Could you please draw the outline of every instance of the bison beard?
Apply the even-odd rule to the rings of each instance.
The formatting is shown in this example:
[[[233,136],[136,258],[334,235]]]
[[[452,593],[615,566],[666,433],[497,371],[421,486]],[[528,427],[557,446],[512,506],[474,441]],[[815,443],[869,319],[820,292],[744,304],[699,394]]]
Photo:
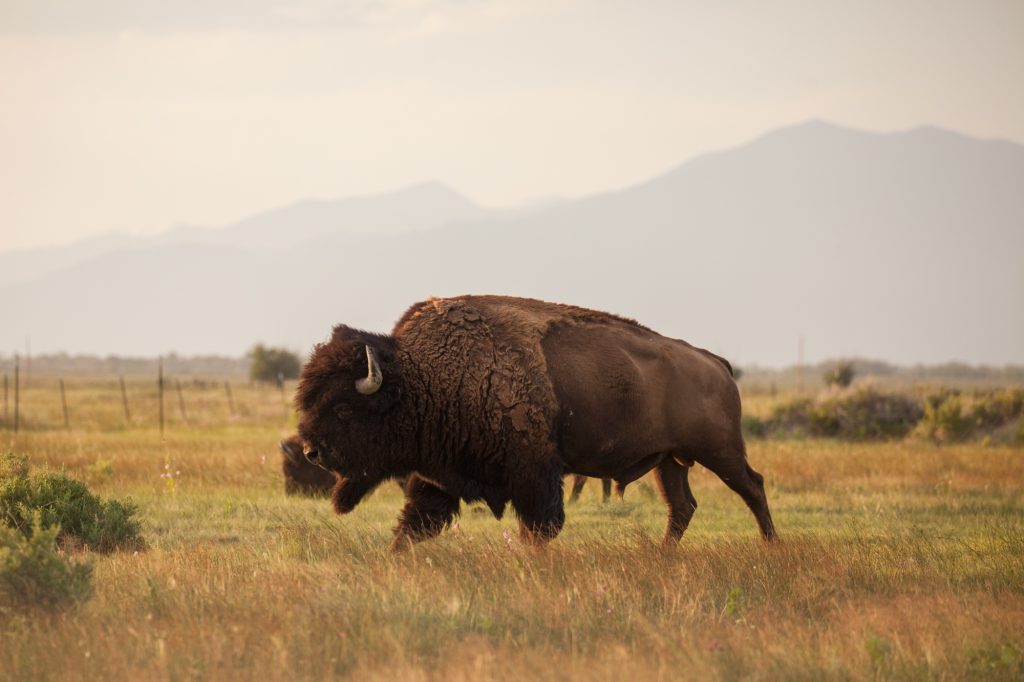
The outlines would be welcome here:
[[[394,548],[436,536],[457,517],[461,501],[484,500],[499,519],[509,502],[519,517],[522,538],[542,543],[557,535],[564,522],[562,479],[568,473],[616,480],[619,489],[653,469],[670,514],[664,542],[674,544],[681,538],[697,505],[688,484],[688,467],[695,461],[713,471],[749,505],[766,540],[775,536],[761,477],[749,467],[740,430],[740,397],[727,361],[684,342],[663,337],[631,320],[596,311],[533,300],[491,296],[467,296],[448,299],[433,299],[411,306],[388,336],[337,326],[328,342],[318,345],[302,372],[296,402],[301,414],[299,434],[316,462],[340,476],[332,494],[336,512],[348,513],[383,480],[407,475],[406,502],[396,526]]]
[[[338,514],[346,514],[352,511],[363,498],[381,484],[384,479],[377,479],[373,480],[367,477],[353,478],[348,478],[341,476],[337,481],[332,491],[332,503],[335,510]]]

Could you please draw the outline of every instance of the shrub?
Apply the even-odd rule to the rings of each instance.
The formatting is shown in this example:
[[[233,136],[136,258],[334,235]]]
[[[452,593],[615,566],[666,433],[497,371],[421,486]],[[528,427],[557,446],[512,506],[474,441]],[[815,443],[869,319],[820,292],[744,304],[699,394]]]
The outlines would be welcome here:
[[[61,473],[29,473],[25,459],[10,455],[0,456],[0,524],[17,530],[26,538],[32,538],[35,528],[34,520],[38,515],[39,523],[43,528],[58,527],[57,542],[62,545],[81,544],[100,552],[109,552],[118,549],[141,549],[145,545],[140,533],[141,523],[135,516],[136,508],[131,502],[105,501],[90,492],[84,483],[70,478]]]
[[[1000,429],[1011,431],[1015,420],[1024,418],[1024,388],[1006,388],[975,394],[970,397],[963,396],[959,391],[943,389],[927,397],[925,404],[925,416],[917,430],[918,435],[939,442],[953,442],[965,440],[980,434],[991,436]],[[1007,432],[1003,436],[1012,439],[1020,436]]]
[[[913,430],[923,415],[922,406],[917,400],[909,396],[881,391],[871,386],[863,386],[856,389],[827,393],[816,402],[812,416],[812,428],[816,435],[830,436],[848,440],[881,440],[905,437]]]
[[[807,436],[812,435],[813,410],[814,403],[810,398],[800,397],[779,404],[774,407],[769,416],[763,423],[765,434],[783,434],[797,436]]]
[[[834,367],[826,372],[823,378],[826,386],[836,386],[845,388],[851,385],[855,376],[854,364],[850,362],[837,362]]]
[[[1006,425],[1021,416],[1024,405],[1024,389],[1018,388],[1007,388],[976,395],[970,413],[974,428],[993,429]]]
[[[270,381],[279,383],[284,379],[298,378],[301,363],[297,355],[285,349],[265,347],[261,344],[257,344],[246,354],[250,361],[250,378],[255,381]]]
[[[761,438],[767,436],[767,430],[764,421],[756,416],[748,415],[743,415],[741,419],[741,428],[746,438]]]
[[[761,423],[763,434],[771,435],[832,437],[847,440],[876,440],[902,438],[911,432],[923,414],[922,406],[912,397],[879,391],[870,385],[854,389],[827,391],[816,400],[800,398],[776,406],[769,417]]]
[[[87,599],[91,593],[92,566],[88,563],[74,561],[57,551],[55,543],[60,530],[56,527],[43,527],[37,515],[31,524],[32,530],[28,535],[0,525],[0,612],[9,609],[25,609],[33,607],[60,610]]]
[[[0,454],[0,482],[10,478],[21,478],[27,476],[29,469],[27,457],[14,455],[10,452],[5,454]]]
[[[953,442],[966,439],[972,431],[970,419],[964,416],[961,398],[959,391],[944,391],[928,396],[925,401],[925,414],[917,429],[917,434],[924,437],[937,442]]]

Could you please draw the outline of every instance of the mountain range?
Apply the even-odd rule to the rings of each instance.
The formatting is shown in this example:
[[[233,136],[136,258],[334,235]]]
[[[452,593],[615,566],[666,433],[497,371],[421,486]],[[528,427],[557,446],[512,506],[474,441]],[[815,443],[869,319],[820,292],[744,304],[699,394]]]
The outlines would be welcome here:
[[[698,157],[653,179],[616,191],[519,210],[489,211],[440,183],[427,183],[388,194],[331,201],[304,201],[218,228],[178,227],[153,237],[108,236],[61,248],[0,253],[0,348],[17,349],[29,335],[35,350],[141,355],[169,352],[239,354],[257,341],[307,350],[337,323],[387,331],[409,304],[427,297],[470,293],[506,293],[575,303],[634,317],[662,333],[705,346],[739,363],[777,366],[794,363],[802,337],[808,359],[857,355],[908,364],[953,361],[994,364],[1024,362],[1024,146],[1009,142],[981,140],[930,127],[880,135],[813,121],[768,133],[742,146]]]

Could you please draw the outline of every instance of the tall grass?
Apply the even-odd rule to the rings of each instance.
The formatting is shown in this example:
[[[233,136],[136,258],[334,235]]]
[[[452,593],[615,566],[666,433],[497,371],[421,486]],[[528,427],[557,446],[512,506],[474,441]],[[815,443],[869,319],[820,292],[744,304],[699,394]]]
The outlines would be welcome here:
[[[751,442],[750,463],[764,475],[781,542],[763,544],[748,509],[717,478],[697,466],[690,477],[700,507],[678,549],[661,549],[665,507],[646,480],[629,487],[624,502],[600,503],[596,485],[567,510],[567,527],[547,549],[537,551],[519,543],[512,517],[499,522],[474,507],[464,508],[458,527],[402,556],[385,550],[401,497],[396,485],[386,484],[350,516],[336,517],[324,501],[284,497],[275,443],[293,427],[276,394],[254,391],[248,416],[209,415],[171,422],[162,442],[152,421],[124,427],[117,403],[108,412],[98,390],[77,387],[68,398],[97,392],[94,416],[64,428],[37,426],[21,433],[11,447],[38,467],[65,470],[104,495],[131,496],[140,507],[148,551],[85,556],[93,566],[93,597],[69,612],[42,616],[13,615],[0,625],[0,676],[9,679],[321,679],[328,678],[441,680],[520,679],[1020,679],[1024,670],[1024,452],[1020,447],[938,446],[922,441],[875,444],[810,440]]]

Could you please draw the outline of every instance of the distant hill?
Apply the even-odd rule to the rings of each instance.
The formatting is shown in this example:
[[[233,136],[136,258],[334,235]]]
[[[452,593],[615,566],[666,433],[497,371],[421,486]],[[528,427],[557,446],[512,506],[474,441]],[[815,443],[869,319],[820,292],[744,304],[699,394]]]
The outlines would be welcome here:
[[[306,350],[339,322],[386,331],[408,305],[429,295],[498,292],[572,302],[634,316],[661,332],[709,347],[742,365],[784,366],[796,361],[798,336],[805,337],[808,359],[863,355],[903,364],[961,361],[992,364],[1024,363],[1024,317],[1019,313],[1024,277],[1024,147],[1007,142],[979,140],[930,127],[889,134],[864,133],[816,121],[775,131],[738,148],[699,157],[661,176],[623,190],[513,213],[488,213],[435,184],[423,204],[403,195],[377,197],[374,210],[382,219],[370,230],[318,219],[323,204],[299,205],[218,230],[93,256],[17,286],[0,289],[0,348],[18,348],[28,334],[38,349],[107,354],[206,353],[238,355],[257,340]]]
[[[155,249],[186,244],[209,244],[250,250],[288,247],[317,237],[373,234],[380,236],[424,230],[458,220],[477,219],[497,214],[477,206],[453,190],[439,183],[424,183],[389,193],[332,200],[307,200],[255,215],[221,228],[178,226],[156,235],[144,236],[115,233],[82,241],[68,246],[0,252],[0,287],[30,281],[115,251]]]
[[[180,227],[165,233],[156,240],[160,243],[200,242],[250,248],[269,248],[286,247],[316,238],[361,235],[387,236],[425,230],[455,221],[482,218],[491,214],[440,182],[425,183],[389,193],[328,201],[320,200],[307,200],[256,215],[219,229]]]

